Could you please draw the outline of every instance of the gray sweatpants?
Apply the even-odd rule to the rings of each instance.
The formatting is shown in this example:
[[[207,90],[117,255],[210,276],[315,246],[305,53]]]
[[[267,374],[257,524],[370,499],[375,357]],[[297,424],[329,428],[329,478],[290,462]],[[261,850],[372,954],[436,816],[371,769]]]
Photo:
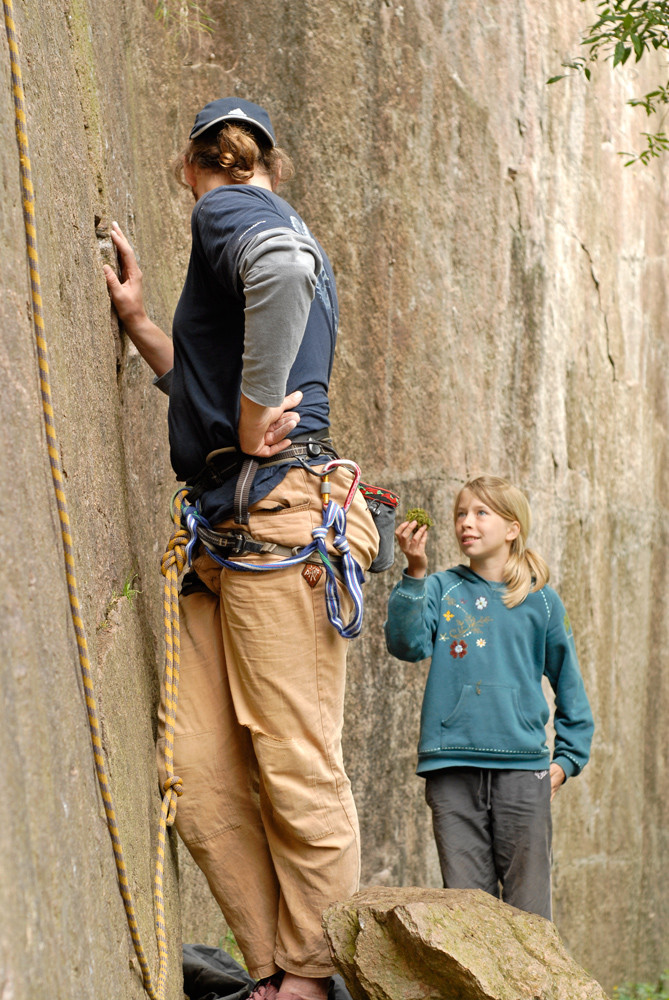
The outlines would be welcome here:
[[[510,905],[552,919],[550,870],[552,829],[550,805],[551,782],[548,771],[536,771],[466,767],[454,767],[427,773],[426,778],[426,800],[432,811],[434,831],[445,888],[479,888],[497,897],[501,886],[501,898]]]

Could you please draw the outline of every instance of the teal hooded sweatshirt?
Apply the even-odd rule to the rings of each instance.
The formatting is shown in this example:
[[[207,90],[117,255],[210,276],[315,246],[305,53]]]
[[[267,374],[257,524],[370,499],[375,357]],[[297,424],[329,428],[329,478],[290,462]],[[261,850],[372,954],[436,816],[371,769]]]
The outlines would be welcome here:
[[[451,766],[543,770],[551,764],[545,729],[550,712],[542,688],[542,678],[545,674],[556,696],[554,761],[562,767],[567,778],[580,772],[588,760],[594,725],[576,655],[572,630],[565,608],[555,591],[547,586],[529,594],[521,604],[509,609],[503,602],[505,584],[488,581],[463,565],[419,579],[404,575],[390,594],[385,632],[388,651],[398,659],[413,662],[432,657],[422,706],[417,774]]]

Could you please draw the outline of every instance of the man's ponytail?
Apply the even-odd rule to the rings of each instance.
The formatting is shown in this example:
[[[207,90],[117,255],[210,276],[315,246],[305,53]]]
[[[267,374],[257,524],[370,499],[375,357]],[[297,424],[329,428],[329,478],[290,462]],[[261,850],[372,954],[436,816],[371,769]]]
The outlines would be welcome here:
[[[244,125],[227,122],[218,130],[209,129],[199,136],[189,141],[173,162],[173,170],[178,182],[187,187],[183,177],[183,166],[190,163],[202,170],[215,173],[226,172],[233,183],[243,183],[248,181],[258,169],[269,174],[274,187],[281,181],[289,181],[294,174],[294,167],[288,154],[280,148],[263,141],[259,133]]]

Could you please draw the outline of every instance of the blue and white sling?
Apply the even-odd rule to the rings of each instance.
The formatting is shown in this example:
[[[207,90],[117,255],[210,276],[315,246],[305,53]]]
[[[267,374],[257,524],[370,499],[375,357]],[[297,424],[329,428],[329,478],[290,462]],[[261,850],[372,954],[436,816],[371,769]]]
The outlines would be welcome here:
[[[347,513],[357,489],[361,474],[358,466],[348,459],[334,459],[313,474],[321,477],[321,492],[323,496],[323,523],[312,530],[312,541],[286,558],[260,563],[227,558],[215,551],[199,533],[200,526],[208,533],[212,531],[210,524],[196,506],[181,499],[181,523],[185,524],[190,534],[186,555],[190,566],[196,544],[200,542],[214,561],[223,567],[241,572],[258,573],[284,569],[302,564],[316,556],[320,558],[326,573],[325,588],[326,607],[329,621],[343,638],[354,639],[361,631],[364,607],[362,588],[364,573],[352,554],[346,537]],[[326,539],[331,528],[334,532],[333,544],[340,557],[340,576],[353,601],[353,615],[345,625],[342,619],[336,572],[327,550]],[[354,480],[343,507],[330,498],[329,473],[338,467],[347,467],[354,472]]]

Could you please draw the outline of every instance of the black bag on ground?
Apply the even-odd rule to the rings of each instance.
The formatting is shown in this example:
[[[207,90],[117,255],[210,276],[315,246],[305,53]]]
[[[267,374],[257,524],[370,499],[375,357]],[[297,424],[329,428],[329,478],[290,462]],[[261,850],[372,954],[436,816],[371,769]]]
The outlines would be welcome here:
[[[248,972],[227,953],[221,949],[200,944],[183,944],[183,953],[184,993],[191,1000],[246,1000],[254,984],[254,980],[249,976]],[[342,978],[336,974],[329,982],[328,1000],[352,1000]]]

